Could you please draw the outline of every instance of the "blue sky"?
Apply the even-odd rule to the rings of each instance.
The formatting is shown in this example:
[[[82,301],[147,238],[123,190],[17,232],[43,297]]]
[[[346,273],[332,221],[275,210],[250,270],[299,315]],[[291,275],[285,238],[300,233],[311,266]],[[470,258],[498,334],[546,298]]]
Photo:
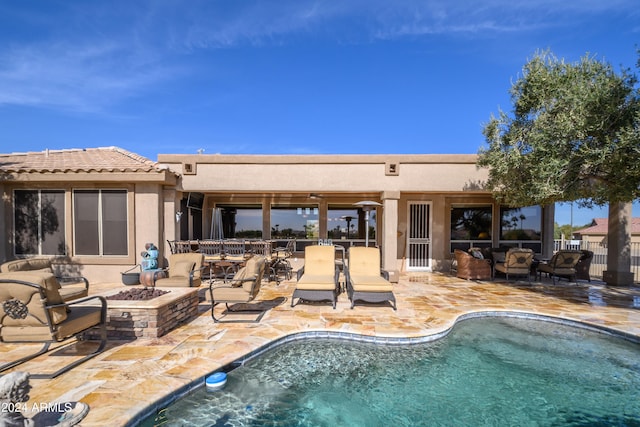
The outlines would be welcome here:
[[[538,49],[547,49],[571,62],[588,53],[619,68],[634,68],[640,43],[640,12],[636,0],[482,0],[346,0],[342,1],[286,0],[273,1],[153,0],[143,1],[25,0],[0,2],[0,152],[20,152],[50,149],[118,146],[157,160],[157,153],[195,153],[202,148],[205,154],[474,153],[484,144],[481,128],[498,109],[511,111],[508,90],[525,63]],[[584,211],[574,207],[573,222],[580,225],[607,214],[606,210]],[[563,224],[571,221],[569,204],[559,206],[555,221]]]

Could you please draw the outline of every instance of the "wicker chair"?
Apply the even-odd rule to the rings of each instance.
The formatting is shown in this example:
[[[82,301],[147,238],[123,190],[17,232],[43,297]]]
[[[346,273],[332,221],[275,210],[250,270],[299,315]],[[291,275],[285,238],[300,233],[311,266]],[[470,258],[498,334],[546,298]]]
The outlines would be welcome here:
[[[469,280],[489,280],[492,276],[491,260],[476,258],[470,254],[456,248],[454,251],[457,267],[456,275],[457,277]]]
[[[556,283],[556,278],[563,277],[575,282],[576,278],[576,266],[583,254],[579,251],[573,250],[560,250],[554,254],[550,260],[546,263],[540,263],[537,268],[537,274],[541,279],[542,273],[546,273],[551,276],[554,284]]]
[[[529,283],[531,279],[531,267],[534,255],[532,249],[512,248],[507,251],[507,252],[503,263],[494,263],[494,272],[500,272],[506,275],[507,280],[509,280],[509,276],[526,275]]]

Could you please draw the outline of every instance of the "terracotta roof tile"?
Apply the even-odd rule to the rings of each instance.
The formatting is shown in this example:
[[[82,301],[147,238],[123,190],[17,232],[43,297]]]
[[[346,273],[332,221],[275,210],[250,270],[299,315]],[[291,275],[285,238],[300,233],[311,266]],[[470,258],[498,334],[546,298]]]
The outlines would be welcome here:
[[[116,147],[102,147],[97,148],[54,150],[47,150],[39,152],[0,154],[0,171],[7,173],[17,173],[34,172],[38,173],[49,172],[123,172],[127,171],[134,172],[159,172],[163,170],[157,163],[129,151]]]
[[[588,227],[580,229],[575,231],[576,234],[600,234],[605,235],[608,231],[608,218],[594,218],[592,225]],[[633,234],[640,234],[640,218],[632,217],[631,232]]]

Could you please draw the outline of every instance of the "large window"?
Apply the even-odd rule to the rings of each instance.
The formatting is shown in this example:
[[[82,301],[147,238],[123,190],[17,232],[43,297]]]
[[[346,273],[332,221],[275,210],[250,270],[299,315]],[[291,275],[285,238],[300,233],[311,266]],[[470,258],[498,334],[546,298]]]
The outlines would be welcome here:
[[[287,239],[291,238],[304,239],[319,239],[319,215],[318,208],[313,206],[289,207],[276,207],[271,208],[271,228],[272,238],[277,239]]]
[[[127,190],[76,190],[73,192],[74,198],[74,247],[76,255],[88,255],[105,256],[128,255],[127,196]]]
[[[451,212],[451,252],[455,249],[467,250],[471,247],[491,247],[492,210],[492,206],[476,206],[472,207],[452,207]]]
[[[65,194],[63,190],[14,190],[14,251],[16,255],[66,255],[65,232]]]
[[[532,249],[536,252],[541,252],[542,220],[542,210],[540,206],[528,206],[530,207],[514,208],[501,207],[501,219],[500,240],[510,245],[517,242],[519,246]]]
[[[247,207],[219,206],[221,212],[223,236],[225,238],[236,238],[257,239],[262,238],[263,216],[261,207]]]
[[[359,214],[357,208],[349,208],[329,207],[328,212],[327,223],[328,238],[336,240],[345,239],[355,239],[359,238]]]

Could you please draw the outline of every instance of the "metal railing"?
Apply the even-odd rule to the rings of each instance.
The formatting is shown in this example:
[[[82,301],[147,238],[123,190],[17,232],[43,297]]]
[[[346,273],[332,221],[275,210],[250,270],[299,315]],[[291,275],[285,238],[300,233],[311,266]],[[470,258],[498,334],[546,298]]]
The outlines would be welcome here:
[[[569,250],[591,250],[594,254],[590,269],[590,274],[592,278],[602,279],[603,273],[607,268],[607,246],[600,243],[578,240],[554,240],[554,253],[560,249]],[[634,282],[640,282],[640,242],[631,242],[631,270],[634,275]]]

